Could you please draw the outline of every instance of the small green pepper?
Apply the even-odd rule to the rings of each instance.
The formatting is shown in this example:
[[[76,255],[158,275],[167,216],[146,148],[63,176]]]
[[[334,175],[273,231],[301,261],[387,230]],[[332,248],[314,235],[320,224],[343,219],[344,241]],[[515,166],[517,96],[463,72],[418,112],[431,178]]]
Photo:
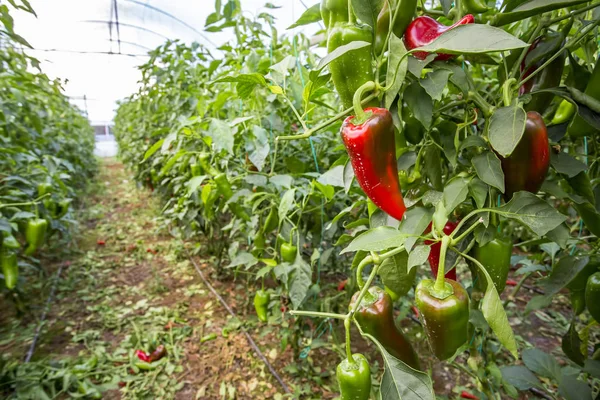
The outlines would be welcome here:
[[[17,285],[18,279],[18,272],[19,274],[17,257],[14,252],[9,251],[3,247],[0,253],[0,264],[4,277],[5,282],[5,286],[9,289],[13,289]]]
[[[261,289],[256,292],[254,299],[254,305],[257,316],[259,320],[263,322],[267,322],[268,318],[268,304],[270,299],[270,295],[264,290]]]
[[[297,254],[297,246],[294,245],[290,243],[285,242],[281,244],[281,250],[280,248],[282,260],[285,262],[292,263],[295,261]]]
[[[336,375],[340,388],[340,396],[342,400],[368,400],[370,396],[371,386],[371,377],[369,363],[363,354],[352,354],[352,361],[345,359],[337,366]]]
[[[25,236],[28,246],[24,253],[24,254],[29,256],[35,253],[36,250],[43,245],[45,238],[46,231],[48,226],[48,222],[45,219],[37,218],[35,219],[30,219],[27,223],[25,230]]]

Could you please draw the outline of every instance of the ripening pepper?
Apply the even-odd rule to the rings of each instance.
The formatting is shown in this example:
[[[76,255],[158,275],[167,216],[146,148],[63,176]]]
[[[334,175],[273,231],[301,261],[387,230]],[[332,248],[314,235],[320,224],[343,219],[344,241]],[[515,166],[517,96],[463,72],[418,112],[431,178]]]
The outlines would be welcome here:
[[[374,80],[373,61],[371,46],[361,48],[349,51],[332,61],[329,65],[329,67],[334,85],[342,102],[344,109],[350,108],[353,103],[353,97],[357,89],[367,82]],[[366,25],[359,25],[355,23],[348,22],[342,23],[340,22],[329,28],[327,47],[329,53],[344,45],[346,45],[354,41],[362,41],[372,43],[373,37],[371,28]],[[376,104],[375,100],[370,104]]]
[[[508,202],[516,191],[528,191],[532,193],[537,193],[546,178],[549,169],[550,161],[550,150],[546,126],[540,114],[534,111],[528,111],[527,116],[526,126],[522,137],[511,155],[506,158],[499,155],[503,172],[505,177],[505,188],[504,197]]]
[[[599,132],[595,128],[589,125],[578,113],[571,122],[567,130],[567,134],[574,138],[590,136]],[[597,61],[584,93],[592,98],[600,101],[600,56]]]
[[[406,209],[400,187],[395,150],[395,137],[393,121],[390,112],[383,108],[369,108],[364,111],[369,115],[366,121],[358,125],[353,125],[354,116],[347,117],[341,128],[341,135],[346,148],[358,183],[370,200],[379,208],[397,220],[401,220]]]
[[[505,288],[509,270],[513,246],[512,241],[507,237],[498,233],[495,238],[481,247],[477,243],[472,250],[473,257],[482,264],[490,276],[497,290],[498,294],[501,294]],[[484,293],[487,287],[487,280],[483,274],[478,269],[476,287]]]
[[[520,66],[522,77],[525,78],[536,70],[564,44],[565,37],[562,32],[550,32],[543,36],[538,37],[530,46],[525,57]],[[557,87],[560,85],[561,80],[566,58],[565,51],[561,55],[554,60],[540,72],[519,88],[519,94],[522,95],[535,91]],[[524,106],[526,111],[536,111],[543,114],[554,98],[554,94],[545,92],[532,95],[531,101]]]
[[[430,251],[428,259],[433,276],[437,276],[439,266],[441,247],[441,242],[436,242],[427,240],[424,242],[426,245],[430,245]],[[443,231],[446,235],[450,235],[456,228],[458,226],[458,222],[448,221],[444,227]],[[446,267],[445,272],[445,278],[457,281],[456,269],[448,270]],[[431,232],[432,224],[430,223],[425,232],[426,233]]]
[[[348,0],[322,0],[321,3],[320,10],[323,22],[326,28],[333,27],[336,23],[348,21]]]
[[[474,19],[473,15],[469,14],[451,26],[447,26],[440,23],[434,19],[428,16],[420,16],[413,20],[407,28],[404,34],[404,41],[407,49],[412,50],[416,48],[424,46],[432,42],[445,32],[460,25],[464,25],[473,23]],[[437,54],[435,60],[447,60],[453,57],[453,55],[447,54]],[[425,59],[429,53],[425,52],[416,52],[411,55],[419,59]]]
[[[399,0],[398,8],[398,12],[392,31],[398,38],[402,38],[406,29],[412,20],[416,11],[417,0]],[[390,25],[393,14],[390,10],[388,1],[386,1],[379,14],[377,19],[374,48],[375,55],[381,54],[386,39],[389,33]]]
[[[292,263],[294,262],[297,256],[297,246],[296,246],[291,243],[284,242],[281,245],[280,251],[282,260],[285,262]]]
[[[35,253],[36,250],[43,245],[45,238],[46,231],[48,226],[48,222],[44,219],[37,218],[28,220],[25,230],[25,238],[28,244],[28,246],[25,251],[24,254],[29,256]]]
[[[597,272],[591,275],[590,275],[587,281],[585,292],[585,297],[586,303],[588,310],[592,316],[596,321],[600,321],[600,272]]]
[[[552,125],[556,125],[564,123],[569,121],[575,113],[576,109],[575,105],[567,100],[562,100],[556,112],[555,113],[551,123]]]
[[[369,363],[363,354],[352,354],[352,360],[345,359],[337,366],[336,375],[340,389],[340,396],[341,400],[367,400],[370,398],[371,384],[371,377]]]
[[[263,322],[267,322],[268,318],[268,304],[270,299],[270,295],[265,290],[261,289],[256,292],[253,303],[258,319]]]
[[[213,179],[216,184],[218,192],[222,195],[225,201],[228,201],[233,195],[233,191],[230,183],[225,173],[221,173],[216,175]],[[239,204],[235,203],[230,203],[229,207],[233,214],[239,218],[247,222],[250,221],[250,217],[246,212]]]
[[[374,286],[369,289],[353,316],[363,332],[372,336],[393,356],[404,362],[415,369],[420,369],[419,359],[408,339],[404,335],[395,325],[393,314],[393,302],[389,294],[384,289]],[[353,297],[349,307],[354,307],[357,298],[360,292],[356,292]]]
[[[4,276],[5,286],[9,289],[13,289],[17,285],[18,277],[18,263],[16,253],[13,252],[3,247],[0,251],[0,265]]]
[[[452,290],[451,294],[443,298],[438,298],[434,286],[436,281],[424,279],[418,284],[415,294],[415,302],[420,314],[427,337],[432,350],[438,359],[445,360],[453,356],[460,347],[467,341],[469,314],[469,300],[467,292],[457,281],[445,279],[446,286]]]
[[[474,14],[484,13],[489,10],[488,9],[487,4],[486,6],[485,1],[479,0],[461,0],[461,5],[464,9],[466,12]]]

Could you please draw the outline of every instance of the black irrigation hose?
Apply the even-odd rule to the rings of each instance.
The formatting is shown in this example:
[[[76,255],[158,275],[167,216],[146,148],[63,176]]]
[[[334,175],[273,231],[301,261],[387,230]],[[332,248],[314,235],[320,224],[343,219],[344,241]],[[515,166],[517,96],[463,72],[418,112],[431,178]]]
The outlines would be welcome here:
[[[51,291],[46,301],[45,307],[36,330],[36,332],[29,350],[25,358],[24,362],[28,363],[32,357],[34,353],[37,342],[41,333],[42,326],[45,320],[51,305],[55,292],[56,286],[60,277],[62,270],[66,263],[63,263],[58,270],[54,279]]]
[[[290,394],[290,390],[282,379],[277,373],[258,347],[247,331],[242,327],[242,331],[246,337],[246,339],[257,355],[263,362],[282,387],[285,393]],[[208,288],[219,301],[232,317],[236,318],[237,317],[233,310],[229,306],[222,297],[218,294],[214,288],[205,277],[198,265],[187,250],[186,251],[187,255],[201,279]]]

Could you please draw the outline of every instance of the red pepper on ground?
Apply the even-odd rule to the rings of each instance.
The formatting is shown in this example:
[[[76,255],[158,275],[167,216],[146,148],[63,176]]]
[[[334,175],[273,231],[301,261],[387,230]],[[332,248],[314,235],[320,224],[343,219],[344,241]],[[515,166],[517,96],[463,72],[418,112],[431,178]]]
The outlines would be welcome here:
[[[97,241],[97,245],[101,245],[102,246],[106,244],[107,243],[103,240],[99,239]]]
[[[404,41],[408,50],[410,50],[427,45],[432,42],[447,31],[454,28],[459,25],[464,25],[474,23],[474,19],[473,15],[469,14],[451,26],[447,26],[440,23],[434,19],[428,16],[421,16],[413,20],[404,33]],[[447,54],[437,54],[435,59],[440,61],[447,60],[453,57],[453,55]],[[419,59],[424,59],[430,54],[426,52],[416,52],[411,55]]]
[[[369,117],[363,122],[357,125],[353,123],[355,116],[350,116],[344,121],[341,131],[342,138],[350,158],[357,181],[365,193],[373,202],[379,208],[397,220],[401,220],[406,209],[403,199],[399,181],[395,148],[395,138],[393,121],[391,113],[386,108],[367,108],[365,111]]]
[[[514,280],[510,279],[506,280],[506,285],[509,286],[517,286],[518,282]]]
[[[145,362],[151,362],[150,360],[150,356],[145,352],[142,350],[136,350],[136,352],[135,353],[139,360]]]
[[[439,266],[439,262],[441,247],[441,242],[435,242],[427,240],[426,239],[425,244],[430,246],[431,249],[428,258],[429,263],[434,277],[436,277]],[[447,235],[451,234],[458,225],[458,222],[454,222],[448,221],[444,228],[443,232]],[[445,273],[445,277],[452,280],[457,281],[456,268],[455,268]],[[431,232],[432,224],[430,223],[425,232],[426,233]]]
[[[340,282],[339,283],[337,287],[338,292],[339,291],[343,291],[344,290],[346,285],[348,281],[348,279],[344,280]]]
[[[478,397],[466,391],[462,391],[460,397],[465,399],[478,400]]]

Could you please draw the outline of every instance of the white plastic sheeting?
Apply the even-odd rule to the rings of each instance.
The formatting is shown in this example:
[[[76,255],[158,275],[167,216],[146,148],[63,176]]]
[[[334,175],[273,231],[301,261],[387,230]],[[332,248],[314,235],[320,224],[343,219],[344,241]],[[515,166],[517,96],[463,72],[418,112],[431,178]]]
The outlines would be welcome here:
[[[214,0],[29,0],[39,17],[37,18],[23,12],[14,12],[16,31],[28,40],[35,49],[29,52],[41,61],[43,70],[52,78],[63,77],[65,91],[75,104],[87,111],[91,122],[112,120],[117,101],[136,91],[140,72],[135,68],[147,59],[147,51],[156,47],[168,39],[178,39],[188,43],[196,41],[208,46],[211,50],[233,38],[231,30],[217,33],[204,32],[203,27],[208,15],[214,11]],[[268,0],[241,0],[244,13],[249,16],[262,12],[268,12],[277,18],[277,26],[280,34],[299,17],[306,8],[319,0],[270,0],[269,2],[282,8],[274,10],[262,7]],[[304,28],[286,32],[292,34]],[[116,24],[117,14],[119,22],[118,30]]]

